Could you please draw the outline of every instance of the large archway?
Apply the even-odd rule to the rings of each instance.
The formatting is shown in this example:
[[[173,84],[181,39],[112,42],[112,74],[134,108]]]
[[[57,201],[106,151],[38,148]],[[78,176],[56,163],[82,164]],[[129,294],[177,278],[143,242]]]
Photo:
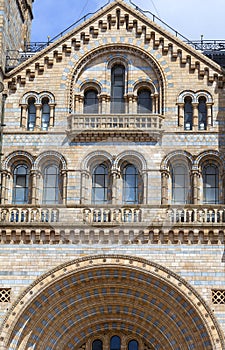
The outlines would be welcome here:
[[[124,350],[129,339],[135,339],[139,344],[139,350],[150,349],[176,350],[195,349],[201,350],[218,349],[224,349],[223,339],[218,326],[211,312],[200,297],[185,281],[161,266],[143,259],[126,256],[115,256],[107,255],[82,258],[62,265],[41,277],[26,290],[12,307],[5,321],[2,331],[2,349],[17,350],[39,349],[48,350],[84,349],[91,350],[92,342],[96,339],[103,339],[103,348],[108,348],[108,339],[113,335],[118,335],[123,341]]]

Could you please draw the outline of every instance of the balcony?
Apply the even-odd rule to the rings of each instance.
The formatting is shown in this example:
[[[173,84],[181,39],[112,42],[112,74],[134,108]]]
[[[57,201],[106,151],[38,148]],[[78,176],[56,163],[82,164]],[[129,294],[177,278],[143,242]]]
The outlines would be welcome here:
[[[87,114],[76,114],[68,116],[68,127],[67,134],[70,140],[74,142],[79,141],[97,141],[109,138],[116,138],[134,141],[148,141],[157,142],[161,137],[163,130],[163,116],[159,114],[148,114],[144,115],[134,114],[122,114],[118,115],[108,114],[101,115],[97,114],[93,115]]]
[[[209,206],[197,206],[191,205],[185,206],[159,206],[145,205],[131,206],[107,205],[103,206],[83,205],[50,207],[38,207],[30,205],[23,205],[16,207],[12,205],[6,205],[0,208],[0,244],[20,244],[24,243],[31,244],[35,243],[40,244],[63,244],[68,243],[75,244],[86,243],[84,244],[100,243],[111,243],[138,244],[141,242],[147,244],[206,244],[209,242],[213,244],[225,244],[225,232],[224,228],[225,218],[225,207],[221,205]]]

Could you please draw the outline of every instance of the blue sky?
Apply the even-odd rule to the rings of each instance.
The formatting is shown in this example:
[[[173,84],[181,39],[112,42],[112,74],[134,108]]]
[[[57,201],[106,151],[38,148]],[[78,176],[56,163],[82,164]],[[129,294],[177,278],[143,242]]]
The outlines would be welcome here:
[[[225,39],[225,25],[224,21],[225,5],[225,0],[190,0],[187,2],[180,0],[131,0],[131,1],[144,10],[148,10],[154,13],[172,27],[189,39],[193,39],[198,40],[203,33],[205,39]],[[32,41],[47,41],[47,36],[53,37],[58,34],[87,13],[95,11],[108,2],[108,0],[35,0],[33,9],[34,17],[32,33]],[[129,0],[123,0],[129,2]]]

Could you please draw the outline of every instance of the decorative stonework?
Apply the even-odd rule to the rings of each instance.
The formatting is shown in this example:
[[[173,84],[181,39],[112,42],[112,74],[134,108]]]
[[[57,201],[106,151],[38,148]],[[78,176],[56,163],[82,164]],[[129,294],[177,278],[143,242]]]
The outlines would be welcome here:
[[[124,325],[124,331],[129,330],[129,323],[134,324],[132,328],[132,334],[139,334],[149,345],[148,330],[147,324],[154,329],[154,340],[160,343],[163,349],[167,349],[167,340],[162,337],[159,332],[160,327],[167,329],[169,321],[171,335],[176,339],[180,339],[179,346],[186,345],[198,341],[198,349],[209,349],[222,350],[224,346],[223,338],[213,314],[205,302],[188,283],[176,274],[157,264],[143,259],[128,256],[104,255],[78,259],[62,265],[50,271],[41,277],[27,289],[23,293],[10,310],[4,322],[2,333],[2,343],[11,349],[17,349],[17,344],[31,331],[37,342],[44,341],[46,346],[52,336],[59,345],[62,340],[65,345],[69,343],[75,327],[77,338],[75,342],[80,347],[90,334],[86,325],[93,324],[92,334],[96,333],[94,325],[97,321],[99,332],[104,324],[108,323],[109,331],[112,327],[111,322],[104,310],[107,305],[112,308],[112,314],[115,324],[114,329],[119,329],[121,321]],[[70,326],[58,340],[53,336],[51,329],[60,331],[59,323],[64,322],[64,312],[70,320]],[[184,326],[179,327],[178,322],[188,324],[188,331],[193,336],[183,338],[181,334]],[[81,316],[88,300],[89,309],[94,308],[95,314],[87,313],[84,321]],[[45,327],[45,312],[52,315]],[[27,318],[26,327],[21,327],[21,320]],[[80,315],[77,321],[73,318],[75,306],[76,314]],[[42,322],[42,331],[39,335],[38,328]],[[14,334],[18,334],[20,326],[20,337],[15,337]],[[132,305],[134,296],[136,300],[134,308]],[[200,338],[204,332],[204,343]],[[94,304],[96,296],[99,304]],[[119,319],[115,316],[119,309]],[[80,336],[83,331],[85,335]]]

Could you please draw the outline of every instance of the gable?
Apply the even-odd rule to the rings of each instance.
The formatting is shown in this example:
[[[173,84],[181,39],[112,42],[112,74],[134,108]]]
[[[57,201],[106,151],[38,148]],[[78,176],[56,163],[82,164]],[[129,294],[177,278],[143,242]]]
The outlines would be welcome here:
[[[216,80],[220,88],[225,80],[221,67],[174,36],[152,21],[142,13],[134,9],[121,0],[116,0],[105,7],[96,14],[82,24],[23,63],[10,72],[6,78],[8,86],[11,90],[15,90],[19,86],[25,86],[27,81],[33,81],[37,78],[49,73],[56,67],[69,70],[85,55],[99,48],[105,47],[107,45],[113,47],[124,45],[138,47],[159,62],[159,65],[166,60],[168,62],[176,62],[178,69],[188,68],[191,73],[198,75],[200,79],[206,77],[208,82],[211,83]]]

